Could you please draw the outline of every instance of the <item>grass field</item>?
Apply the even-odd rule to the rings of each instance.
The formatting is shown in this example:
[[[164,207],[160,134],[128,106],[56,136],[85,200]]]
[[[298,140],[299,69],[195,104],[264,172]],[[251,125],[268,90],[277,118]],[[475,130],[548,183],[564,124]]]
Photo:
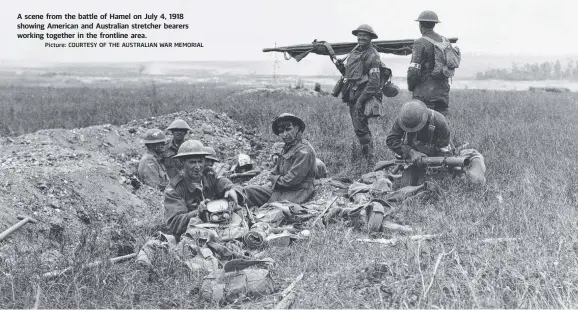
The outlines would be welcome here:
[[[314,234],[310,241],[271,251],[267,254],[279,263],[272,276],[280,286],[286,286],[301,272],[305,273],[294,308],[379,308],[386,307],[419,308],[578,308],[578,151],[578,94],[562,94],[463,90],[452,91],[449,118],[457,145],[467,142],[485,156],[487,185],[482,188],[469,187],[458,179],[445,178],[438,180],[444,194],[434,202],[410,201],[399,205],[399,217],[423,234],[441,234],[439,238],[430,241],[403,243],[391,247],[354,241],[368,236],[339,224]],[[139,88],[30,88],[23,86],[7,86],[0,89],[0,129],[5,134],[19,134],[45,128],[71,128],[103,123],[121,124],[130,120],[196,107],[211,108],[255,128],[273,142],[269,121],[282,112],[290,112],[303,117],[307,126],[305,137],[312,143],[332,175],[360,175],[350,164],[350,152],[354,137],[346,106],[331,96],[313,98],[288,95],[232,95],[238,90],[206,85],[163,85],[152,89],[150,85]],[[167,257],[160,257],[165,263],[154,278],[135,270],[131,264],[107,265],[49,282],[34,280],[35,256],[26,256],[20,260],[18,268],[0,281],[0,308],[32,308],[37,288],[30,283],[41,283],[44,308],[162,308],[213,307],[198,301],[197,294],[201,275],[189,272]],[[409,93],[403,92],[387,104],[387,116],[372,121],[378,159],[389,159],[393,155],[385,146],[385,137],[401,104],[410,98]],[[266,297],[251,303],[239,304],[232,307],[271,307],[273,297]],[[478,242],[486,238],[519,238],[518,241],[493,244]],[[98,256],[98,246],[94,244],[85,246],[87,253]]]

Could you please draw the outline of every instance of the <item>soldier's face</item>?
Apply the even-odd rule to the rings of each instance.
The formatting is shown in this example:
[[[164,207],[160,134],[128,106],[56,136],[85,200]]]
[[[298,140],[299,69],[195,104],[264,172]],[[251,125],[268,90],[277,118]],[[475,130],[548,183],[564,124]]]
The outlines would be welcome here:
[[[183,160],[183,164],[185,172],[189,178],[200,178],[201,174],[202,171],[205,166],[205,159],[201,157],[192,157]]]
[[[160,154],[164,152],[165,150],[165,144],[164,142],[160,142],[160,143],[151,144],[150,147],[151,150],[152,148],[152,151],[158,154]]]
[[[287,144],[293,142],[297,135],[299,128],[298,126],[294,126],[292,123],[288,122],[284,123],[281,123],[278,128],[279,135],[285,144]]]
[[[357,33],[358,44],[363,47],[367,47],[371,41],[372,38],[371,37],[368,33],[361,31]]]
[[[172,136],[173,134],[174,139],[176,142],[180,142],[183,141],[185,136],[187,132],[187,130],[186,130],[174,129],[176,130],[171,130]]]

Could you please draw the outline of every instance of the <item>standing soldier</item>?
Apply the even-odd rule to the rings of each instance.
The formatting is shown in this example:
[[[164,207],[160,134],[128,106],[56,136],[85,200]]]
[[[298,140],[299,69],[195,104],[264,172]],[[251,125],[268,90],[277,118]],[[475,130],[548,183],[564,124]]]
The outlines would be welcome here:
[[[338,68],[347,80],[342,92],[342,100],[348,104],[353,125],[354,131],[361,146],[361,153],[369,166],[373,166],[373,143],[372,134],[369,128],[369,118],[365,116],[364,111],[365,104],[371,99],[374,98],[381,101],[382,97],[380,86],[380,67],[381,63],[379,53],[371,43],[372,40],[378,38],[372,27],[366,24],[362,24],[356,29],[352,31],[353,35],[357,36],[358,44],[356,48],[351,51],[344,67]],[[355,160],[357,153],[354,149],[353,154]]]
[[[169,130],[173,136],[173,138],[170,142],[168,146],[164,155],[163,163],[166,168],[169,179],[173,179],[182,169],[182,164],[180,160],[172,157],[177,154],[180,146],[184,141],[185,136],[191,129],[185,121],[181,119],[175,119],[169,126],[166,130]]]
[[[442,42],[442,36],[433,31],[435,24],[440,22],[436,13],[432,11],[424,11],[418,16],[419,27],[422,37],[415,40],[412,50],[412,56],[410,65],[408,69],[407,78],[408,90],[413,92],[413,98],[421,101],[425,103],[427,107],[447,116],[449,103],[449,95],[450,87],[448,78],[444,77],[435,77],[431,76],[433,70],[435,65],[435,48],[433,44],[430,40],[437,42]]]
[[[138,178],[142,183],[162,191],[164,191],[169,182],[168,176],[165,167],[161,164],[162,156],[163,155],[166,142],[166,135],[159,129],[148,129],[143,136],[143,142],[147,148],[146,152],[140,160],[138,167]]]

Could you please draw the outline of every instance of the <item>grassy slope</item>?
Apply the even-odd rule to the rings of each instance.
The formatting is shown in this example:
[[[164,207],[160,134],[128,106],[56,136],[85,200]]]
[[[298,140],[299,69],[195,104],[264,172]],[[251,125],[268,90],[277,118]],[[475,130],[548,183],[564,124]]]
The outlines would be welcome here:
[[[470,91],[452,91],[450,121],[458,144],[466,142],[486,156],[488,182],[485,188],[468,188],[461,180],[445,178],[439,182],[445,192],[437,201],[423,202],[413,201],[401,205],[398,217],[424,233],[443,234],[441,238],[420,243],[402,243],[392,247],[359,243],[354,239],[367,236],[339,224],[314,234],[310,242],[268,252],[279,263],[273,275],[279,286],[285,286],[301,272],[305,272],[295,307],[304,308],[450,307],[455,308],[486,307],[558,308],[578,306],[578,274],[577,205],[578,173],[577,169],[578,99],[577,94],[538,94],[526,92]],[[12,87],[2,89],[0,122],[14,132],[25,132],[48,127],[75,127],[101,123],[120,124],[132,119],[199,106],[221,111],[257,129],[273,141],[269,128],[272,118],[282,112],[291,112],[303,117],[307,125],[306,136],[312,143],[332,174],[358,174],[349,162],[353,134],[346,107],[334,97],[308,98],[286,95],[260,95],[229,96],[234,90],[190,85],[135,89],[63,89]],[[196,297],[199,275],[188,272],[166,257],[160,257],[165,263],[157,277],[147,281],[147,276],[134,270],[130,264],[109,266],[42,283],[41,307],[125,308],[206,307]],[[5,308],[31,307],[36,289],[30,283],[38,265],[35,256],[23,256],[19,261],[20,269],[5,265],[11,276],[0,279],[0,307]],[[396,112],[409,95],[406,91],[389,102],[388,116],[372,122],[378,156],[382,159],[390,158],[384,139]],[[492,237],[517,237],[522,241],[496,245],[480,244],[477,240]],[[243,307],[271,307],[275,301],[269,296]],[[442,257],[430,289],[425,297],[439,254],[453,250],[452,254]],[[376,263],[383,263],[388,267],[372,268]]]

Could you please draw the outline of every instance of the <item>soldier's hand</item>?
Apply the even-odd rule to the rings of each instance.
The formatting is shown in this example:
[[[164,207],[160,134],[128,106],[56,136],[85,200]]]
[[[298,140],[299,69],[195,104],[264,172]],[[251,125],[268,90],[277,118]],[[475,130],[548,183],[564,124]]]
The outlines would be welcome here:
[[[269,181],[271,184],[275,184],[279,176],[279,175],[272,173],[268,176]]]
[[[224,193],[224,198],[229,200],[235,202],[236,205],[238,203],[238,199],[236,191],[233,189],[231,189]]]
[[[207,210],[206,205],[206,203],[210,200],[206,199],[208,200],[205,200],[199,203],[198,210],[199,214],[200,213],[204,211]]]
[[[355,109],[361,112],[362,108],[363,108],[363,103],[359,100],[357,100],[354,106]]]
[[[419,160],[423,157],[427,157],[427,155],[418,151],[412,149],[409,153],[410,159],[411,162],[417,165],[419,165]]]

